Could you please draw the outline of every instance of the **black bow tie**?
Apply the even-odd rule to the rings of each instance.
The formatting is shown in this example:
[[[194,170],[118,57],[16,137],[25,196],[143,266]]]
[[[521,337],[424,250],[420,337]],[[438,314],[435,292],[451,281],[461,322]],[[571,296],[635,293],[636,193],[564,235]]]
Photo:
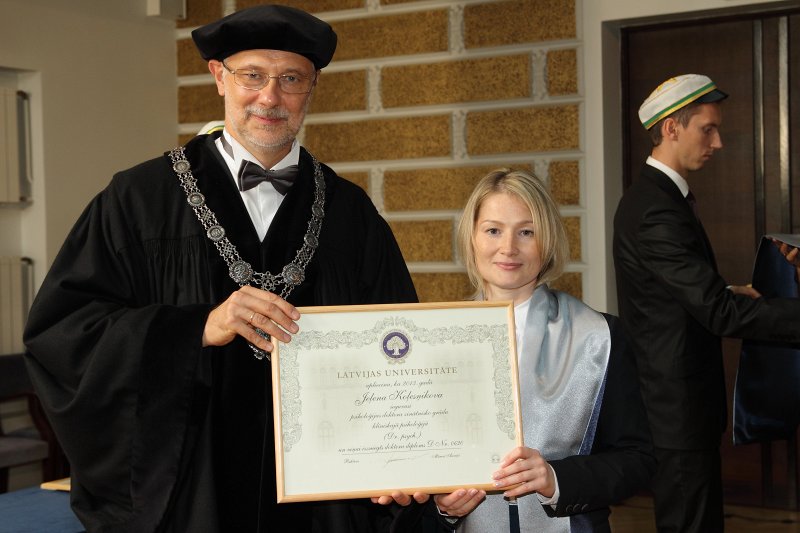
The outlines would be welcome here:
[[[240,191],[246,191],[255,187],[263,181],[269,181],[279,194],[284,196],[293,183],[298,173],[298,165],[292,165],[281,169],[273,170],[266,170],[257,164],[247,160],[243,160],[238,173],[238,186]]]

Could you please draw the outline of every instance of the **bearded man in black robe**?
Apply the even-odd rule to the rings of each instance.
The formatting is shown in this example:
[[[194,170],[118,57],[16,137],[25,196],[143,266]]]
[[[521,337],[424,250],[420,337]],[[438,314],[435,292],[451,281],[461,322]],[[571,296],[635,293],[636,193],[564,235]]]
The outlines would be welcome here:
[[[95,197],[72,229],[42,286],[31,311],[25,335],[29,370],[72,467],[72,508],[89,532],[150,532],[379,531],[402,528],[392,513],[397,507],[372,504],[369,500],[276,504],[272,393],[268,357],[275,338],[286,343],[297,330],[298,306],[416,302],[414,287],[393,235],[364,192],[315,160],[296,140],[321,69],[332,59],[337,37],[328,24],[300,10],[279,6],[256,6],[197,29],[191,34],[225,101],[225,129],[193,138],[187,145],[115,175],[108,187]]]

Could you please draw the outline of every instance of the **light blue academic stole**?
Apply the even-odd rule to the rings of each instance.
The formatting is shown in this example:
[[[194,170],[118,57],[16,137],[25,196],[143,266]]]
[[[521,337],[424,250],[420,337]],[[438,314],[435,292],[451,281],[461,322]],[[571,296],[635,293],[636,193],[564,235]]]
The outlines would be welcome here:
[[[535,290],[530,302],[523,334],[523,352],[519,357],[519,374],[524,441],[526,446],[537,449],[547,461],[574,455],[587,455],[591,451],[604,390],[605,378],[611,347],[610,331],[604,317],[578,300],[564,293],[551,291],[546,285]],[[536,494],[530,494],[516,500],[521,532],[577,532],[590,530],[580,516],[553,518],[547,516]],[[500,493],[490,495],[459,525],[458,532],[481,533],[510,530],[509,505]]]

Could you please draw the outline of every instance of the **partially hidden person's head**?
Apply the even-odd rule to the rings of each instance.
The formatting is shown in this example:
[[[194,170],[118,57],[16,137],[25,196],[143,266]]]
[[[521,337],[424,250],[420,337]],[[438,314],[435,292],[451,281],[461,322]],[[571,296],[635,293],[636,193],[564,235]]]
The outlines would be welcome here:
[[[238,11],[219,20],[196,29],[192,33],[192,37],[202,57],[209,62],[209,69],[214,76],[219,94],[225,98],[225,124],[228,131],[253,154],[287,152],[302,126],[312,93],[318,81],[319,71],[331,61],[336,48],[337,36],[329,24],[299,9],[277,5],[259,5]]]
[[[662,156],[673,160],[672,162],[664,161],[680,173],[697,170],[710,158],[714,151],[723,148],[719,129],[722,119],[720,102],[728,97],[711,79],[704,75],[694,74],[686,74],[670,78],[659,85],[639,107],[639,118],[644,127],[649,131],[654,150],[661,150]]]
[[[466,268],[469,279],[476,290],[476,296],[486,299],[512,299],[517,303],[526,300],[537,286],[553,281],[561,274],[569,258],[569,251],[566,232],[557,206],[544,185],[538,178],[525,171],[503,168],[492,171],[479,181],[465,205],[457,230],[457,244]]]

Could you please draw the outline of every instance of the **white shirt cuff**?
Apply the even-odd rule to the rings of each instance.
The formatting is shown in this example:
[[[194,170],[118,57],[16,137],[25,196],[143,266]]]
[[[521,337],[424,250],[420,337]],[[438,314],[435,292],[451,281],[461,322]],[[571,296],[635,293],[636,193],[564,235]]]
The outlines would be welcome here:
[[[551,465],[548,462],[548,467],[552,472],[555,483],[555,490],[553,495],[549,498],[545,497],[538,493],[536,495],[542,505],[550,505],[555,510],[557,504],[560,496],[560,492],[559,487],[558,480],[555,472]]]
[[[441,511],[436,503],[434,501],[434,504],[439,515],[452,524],[456,522],[458,519],[458,517],[451,516]]]

